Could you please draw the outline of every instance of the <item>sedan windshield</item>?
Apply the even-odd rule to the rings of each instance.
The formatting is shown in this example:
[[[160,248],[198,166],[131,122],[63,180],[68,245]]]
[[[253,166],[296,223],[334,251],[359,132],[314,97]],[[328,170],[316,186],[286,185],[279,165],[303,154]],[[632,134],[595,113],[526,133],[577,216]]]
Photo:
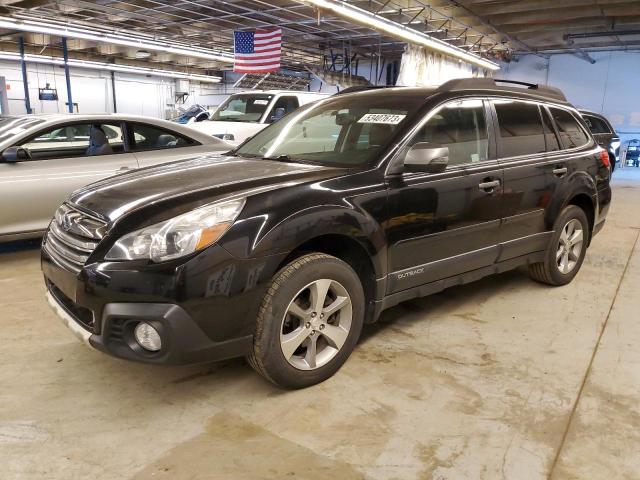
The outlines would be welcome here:
[[[347,95],[335,97],[313,104],[308,108],[294,113],[257,134],[238,149],[235,153],[240,156],[298,161],[337,166],[360,166],[373,162],[386,147],[396,132],[404,126],[421,106],[422,102],[413,97],[402,95]]]
[[[254,123],[259,122],[274,95],[264,94],[249,94],[247,95],[233,95],[226,100],[216,111],[210,120],[217,121],[249,122]]]
[[[8,116],[4,117],[0,117],[0,142],[19,134],[33,127],[34,126],[44,122],[44,120],[32,116],[28,116],[18,116],[14,117]]]

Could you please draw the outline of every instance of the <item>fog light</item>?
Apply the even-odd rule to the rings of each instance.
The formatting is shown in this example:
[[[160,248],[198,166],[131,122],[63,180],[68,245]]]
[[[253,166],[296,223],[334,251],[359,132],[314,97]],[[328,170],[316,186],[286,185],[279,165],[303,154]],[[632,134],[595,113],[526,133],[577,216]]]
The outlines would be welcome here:
[[[157,330],[147,323],[140,322],[135,328],[134,333],[136,341],[140,346],[149,351],[155,352],[160,350],[162,345],[161,338]]]

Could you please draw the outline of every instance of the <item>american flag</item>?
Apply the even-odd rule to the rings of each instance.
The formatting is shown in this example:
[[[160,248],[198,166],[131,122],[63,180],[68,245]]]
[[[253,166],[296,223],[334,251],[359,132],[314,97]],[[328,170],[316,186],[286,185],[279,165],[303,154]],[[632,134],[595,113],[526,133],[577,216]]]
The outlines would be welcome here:
[[[281,48],[281,29],[262,30],[257,30],[252,32],[238,31],[234,32],[234,72],[245,73],[262,73],[275,72],[280,68]]]

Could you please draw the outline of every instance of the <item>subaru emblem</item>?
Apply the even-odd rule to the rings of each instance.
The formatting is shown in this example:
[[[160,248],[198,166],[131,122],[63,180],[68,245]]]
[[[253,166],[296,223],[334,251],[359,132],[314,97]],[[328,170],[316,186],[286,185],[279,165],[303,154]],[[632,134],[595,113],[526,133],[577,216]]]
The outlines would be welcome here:
[[[71,229],[72,225],[72,219],[71,219],[69,214],[65,213],[62,217],[62,225],[63,230],[68,232]]]

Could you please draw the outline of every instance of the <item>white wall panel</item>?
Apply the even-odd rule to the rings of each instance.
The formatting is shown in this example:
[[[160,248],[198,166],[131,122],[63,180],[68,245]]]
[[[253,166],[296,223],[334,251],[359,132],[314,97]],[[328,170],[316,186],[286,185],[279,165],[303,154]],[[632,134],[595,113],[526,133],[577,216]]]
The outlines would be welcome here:
[[[166,110],[175,102],[174,93],[174,79],[123,73],[117,72],[115,76],[117,109],[119,113],[136,114],[164,118]],[[27,72],[31,105],[35,113],[63,113],[67,111],[66,103],[67,99],[66,82],[63,68],[58,66],[28,63]],[[79,113],[113,113],[111,71],[105,71],[71,68],[71,83],[73,102],[77,104]],[[0,75],[5,75],[8,86],[9,112],[13,114],[22,114],[26,113],[22,75],[19,63],[0,60]],[[202,103],[206,105],[219,105],[228,95],[223,87],[195,83],[191,83],[189,96],[186,102],[186,107],[195,103]],[[37,89],[45,87],[47,82],[58,91],[58,101],[39,101]]]

